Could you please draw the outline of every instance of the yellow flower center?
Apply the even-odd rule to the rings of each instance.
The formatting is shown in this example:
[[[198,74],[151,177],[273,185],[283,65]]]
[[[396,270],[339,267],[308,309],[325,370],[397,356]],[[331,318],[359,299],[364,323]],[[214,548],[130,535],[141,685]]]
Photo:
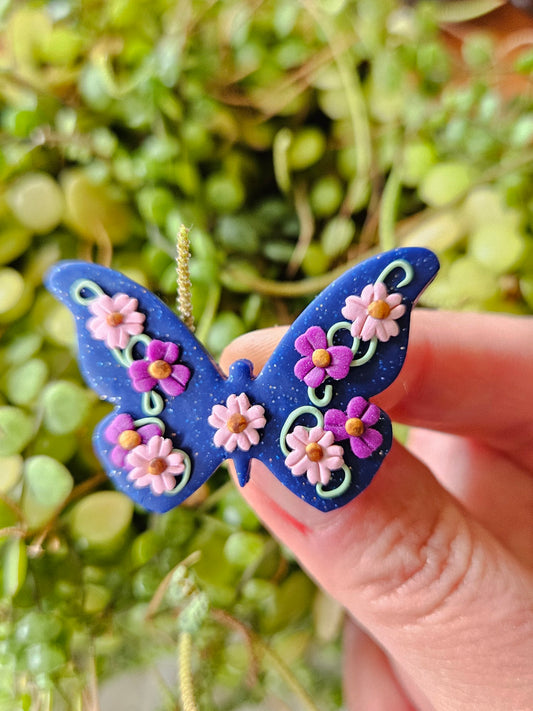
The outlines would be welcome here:
[[[323,456],[323,449],[318,443],[314,442],[310,442],[305,449],[306,454],[309,460],[313,462],[317,462],[321,460]]]
[[[119,312],[112,312],[106,315],[106,321],[109,326],[115,327],[119,325],[123,322],[124,318],[123,314]]]
[[[147,470],[148,474],[155,476],[159,476],[165,471],[167,467],[165,459],[158,457],[151,459],[148,465]]]
[[[386,319],[390,315],[391,309],[388,303],[384,300],[378,300],[370,303],[367,309],[367,313],[373,318],[380,320]]]
[[[142,442],[141,437],[137,431],[133,430],[126,430],[121,432],[118,438],[118,443],[122,448],[127,450],[131,450],[137,446]]]
[[[240,413],[233,413],[228,419],[226,425],[228,430],[233,433],[237,434],[243,432],[246,428],[248,424],[248,420]]]
[[[349,418],[345,424],[345,430],[349,436],[359,437],[363,434],[365,430],[365,426],[363,422],[360,418]]]
[[[153,378],[160,379],[164,379],[170,376],[172,372],[172,368],[170,364],[164,360],[156,360],[150,364],[148,368],[148,372]]]
[[[331,360],[331,356],[329,352],[325,349],[315,349],[312,355],[312,360],[313,364],[317,367],[325,368],[330,365]]]

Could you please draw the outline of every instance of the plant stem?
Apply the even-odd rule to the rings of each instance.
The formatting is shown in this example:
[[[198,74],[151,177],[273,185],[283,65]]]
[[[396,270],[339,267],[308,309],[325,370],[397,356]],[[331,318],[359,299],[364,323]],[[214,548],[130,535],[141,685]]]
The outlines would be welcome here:
[[[386,251],[394,249],[396,245],[395,226],[397,209],[401,186],[401,182],[399,178],[398,171],[393,167],[389,175],[383,193],[379,213],[379,241],[381,250]]]
[[[177,303],[178,311],[182,320],[191,332],[194,331],[194,320],[192,311],[191,286],[189,267],[190,252],[189,229],[182,224],[178,233],[177,240],[176,272],[177,274]]]
[[[258,636],[254,634],[253,639],[255,647],[276,671],[279,675],[298,698],[306,711],[320,711],[310,696],[294,675],[290,669],[276,653]]]
[[[179,681],[179,686],[182,705],[184,711],[198,711],[194,696],[194,691],[191,666],[192,640],[192,636],[190,632],[181,632],[178,645]]]

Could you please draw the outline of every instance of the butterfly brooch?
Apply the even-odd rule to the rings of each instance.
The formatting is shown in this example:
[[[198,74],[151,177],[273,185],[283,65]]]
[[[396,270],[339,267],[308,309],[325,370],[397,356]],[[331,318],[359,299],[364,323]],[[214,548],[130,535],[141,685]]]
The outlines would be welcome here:
[[[248,482],[252,457],[263,462],[279,481],[297,496],[323,512],[345,505],[368,486],[392,445],[391,419],[369,399],[389,386],[398,375],[405,358],[412,305],[440,268],[434,253],[422,248],[401,248],[373,257],[351,269],[326,288],[296,319],[258,376],[252,376],[252,364],[245,359],[234,362],[227,377],[180,319],[151,292],[110,268],[78,261],[59,262],[48,275],[47,286],[73,313],[77,328],[80,366],[87,383],[103,398],[114,404],[114,411],[99,424],[94,435],[95,450],[115,486],[149,511],[164,512],[181,503],[203,484],[227,457],[233,460],[241,487]]]

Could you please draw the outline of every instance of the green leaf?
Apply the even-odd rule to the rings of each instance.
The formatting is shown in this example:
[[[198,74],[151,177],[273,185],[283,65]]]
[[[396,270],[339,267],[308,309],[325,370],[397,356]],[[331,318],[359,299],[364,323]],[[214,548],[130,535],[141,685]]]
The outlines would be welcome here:
[[[22,476],[23,464],[23,459],[19,454],[9,456],[0,458],[0,493],[8,493],[18,482]]]
[[[26,546],[24,541],[20,539],[11,539],[6,544],[4,549],[3,572],[3,592],[5,597],[14,597],[21,587],[26,577],[27,567],[27,561]]]
[[[31,403],[38,395],[47,379],[48,373],[48,369],[46,364],[43,360],[35,358],[30,360],[18,367],[10,369],[7,374],[6,385],[6,392],[7,396],[12,403],[16,405],[25,405]]]
[[[25,493],[30,494],[35,501],[46,507],[56,508],[66,500],[74,485],[74,480],[68,469],[58,461],[46,455],[37,455],[26,459],[24,466],[24,477],[26,488]]]
[[[91,494],[76,503],[71,512],[70,519],[70,527],[72,535],[81,548],[114,549],[122,543],[131,523],[133,512],[133,503],[127,496],[119,492],[111,491],[103,491]]]
[[[82,425],[89,412],[91,397],[87,390],[72,382],[62,380],[50,384],[45,390],[42,397],[44,424],[49,431],[54,434],[63,434],[74,431]]]
[[[15,407],[5,406],[0,408],[0,456],[8,456],[19,453],[24,449],[31,439],[33,434],[34,424],[33,419],[22,410]]]
[[[329,258],[334,258],[344,253],[352,241],[355,235],[355,226],[351,219],[347,217],[339,216],[331,219],[326,225],[321,235],[320,240],[323,251]]]

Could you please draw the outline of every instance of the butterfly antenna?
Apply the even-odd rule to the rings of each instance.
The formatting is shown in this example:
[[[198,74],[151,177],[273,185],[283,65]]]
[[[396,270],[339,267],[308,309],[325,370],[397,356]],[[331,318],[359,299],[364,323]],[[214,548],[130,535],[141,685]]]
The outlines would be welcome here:
[[[177,236],[177,251],[176,262],[177,284],[177,308],[181,319],[191,332],[194,332],[195,328],[192,310],[191,289],[191,284],[189,268],[190,251],[189,228],[182,224]]]

